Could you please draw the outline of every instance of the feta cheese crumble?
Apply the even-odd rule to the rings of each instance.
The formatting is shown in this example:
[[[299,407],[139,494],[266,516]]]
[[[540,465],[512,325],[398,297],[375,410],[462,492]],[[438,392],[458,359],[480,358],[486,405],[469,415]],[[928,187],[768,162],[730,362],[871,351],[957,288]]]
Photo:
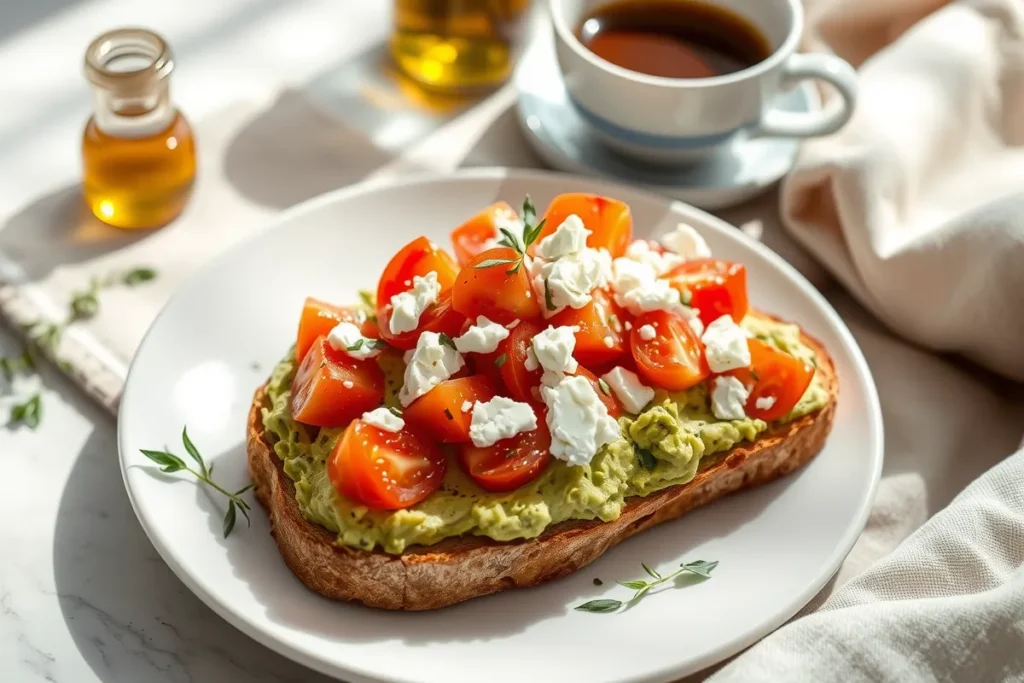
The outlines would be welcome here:
[[[575,334],[580,329],[575,326],[562,326],[560,327],[549,327],[535,336],[531,343],[531,348],[534,353],[533,359],[527,354],[525,365],[527,370],[537,369],[531,366],[535,363],[545,370],[550,372],[571,374],[576,372],[578,365],[572,354],[575,348]]]
[[[392,432],[400,432],[404,427],[405,423],[403,418],[395,414],[386,407],[380,407],[365,413],[361,416],[363,421],[385,431]]]
[[[350,380],[344,380],[343,385],[346,389],[350,389],[354,388],[354,383]]]
[[[407,362],[404,375],[404,383],[399,392],[399,400],[403,406],[407,406],[417,398],[427,393],[442,381],[446,380],[464,366],[464,359],[458,351],[440,342],[439,333],[425,332],[419,336],[416,348]]]
[[[708,325],[701,339],[705,348],[705,354],[710,370],[715,373],[719,373],[734,369],[750,366],[751,358],[746,335],[741,327],[735,323],[730,315],[723,315]]]
[[[625,257],[648,266],[659,276],[664,274],[682,264],[685,260],[682,256],[671,251],[661,252],[654,250],[646,240],[636,240],[626,248]]]
[[[461,405],[461,412],[465,413],[470,411],[474,403],[466,399]]]
[[[412,280],[412,289],[392,296],[390,302],[392,309],[389,321],[389,327],[392,334],[399,334],[415,330],[419,323],[420,316],[428,307],[436,302],[441,290],[436,271],[431,271],[424,277],[414,276]]]
[[[537,426],[536,414],[528,403],[517,402],[505,397],[498,396],[486,402],[478,402],[474,404],[469,432],[472,442],[478,447],[487,447],[503,439],[510,438],[522,432],[535,430]]]
[[[544,259],[553,260],[578,253],[586,247],[586,241],[591,232],[585,228],[583,221],[579,216],[573,214],[568,216],[556,230],[538,243],[536,249],[536,255]]]
[[[645,324],[639,328],[639,335],[642,340],[649,341],[656,337],[656,331],[654,327],[649,324]]]
[[[453,340],[459,353],[492,353],[496,350],[500,342],[509,336],[509,330],[500,324],[491,321],[482,315],[476,318],[476,324],[472,326],[462,335]]]
[[[348,321],[339,323],[327,334],[327,342],[337,351],[342,352],[357,360],[363,360],[377,356],[381,352],[377,347],[377,340],[365,337],[361,334],[359,327]]]
[[[615,367],[602,377],[627,412],[634,414],[639,414],[647,404],[654,399],[655,391],[643,384],[635,373],[622,367]]]
[[[613,263],[611,283],[614,296],[617,303],[635,315],[654,310],[664,310],[680,314],[694,327],[700,323],[695,310],[683,304],[679,291],[671,287],[668,281],[657,278],[655,271],[648,265],[623,257],[615,259]]]
[[[740,420],[746,417],[744,407],[749,396],[749,392],[743,383],[735,377],[729,376],[722,376],[714,379],[711,397],[711,407],[713,415],[717,418],[723,420]]]
[[[755,403],[755,407],[760,410],[769,410],[775,405],[776,401],[776,397],[770,396],[764,396],[756,399]]]
[[[677,254],[685,260],[691,260],[711,257],[711,251],[703,237],[691,226],[681,222],[673,231],[665,235],[661,239],[662,244],[668,249]]]
[[[571,215],[552,233],[537,244],[537,256],[528,263],[533,290],[545,304],[542,309],[546,318],[568,307],[578,309],[590,302],[592,290],[608,282],[611,271],[611,258],[606,250],[586,248],[586,238],[590,234],[577,215]]]
[[[600,448],[621,438],[621,433],[617,422],[608,414],[607,409],[588,380],[580,376],[563,376],[556,385],[541,387],[542,400],[548,408],[547,422],[552,438],[550,452],[554,457],[574,465],[588,465]]]

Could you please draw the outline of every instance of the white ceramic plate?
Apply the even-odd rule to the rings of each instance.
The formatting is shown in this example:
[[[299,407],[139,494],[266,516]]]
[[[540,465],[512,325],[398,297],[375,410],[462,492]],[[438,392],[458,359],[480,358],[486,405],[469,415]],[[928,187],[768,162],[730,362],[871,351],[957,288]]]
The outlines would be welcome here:
[[[702,668],[739,651],[787,620],[824,585],[844,559],[865,523],[882,463],[882,427],[876,391],[860,351],[832,308],[800,275],[773,253],[726,224],[694,208],[606,182],[547,173],[483,169],[454,174],[356,186],[319,197],[283,214],[275,225],[217,259],[186,283],[157,318],[134,360],[123,396],[118,426],[121,463],[129,498],[154,546],[181,580],[224,618],[260,642],[315,669],[352,681],[667,681]],[[285,567],[270,536],[264,512],[256,505],[250,529],[242,522],[227,540],[221,537],[222,503],[184,477],[157,473],[138,450],[168,447],[182,455],[180,432],[185,424],[198,447],[216,466],[216,479],[236,489],[248,481],[244,450],[245,420],[253,391],[292,342],[300,307],[307,294],[338,302],[355,300],[357,288],[372,287],[387,260],[398,248],[420,233],[445,242],[449,229],[496,199],[518,204],[527,191],[542,208],[557,192],[594,191],[621,198],[631,204],[638,234],[656,234],[685,219],[702,232],[717,255],[747,264],[753,305],[800,322],[833,353],[840,380],[841,396],[832,434],[823,453],[793,477],[732,497],[627,541],[574,576],[539,587],[507,592],[429,613],[392,613],[328,601],[306,590]],[[666,570],[696,558],[721,562],[710,581],[653,595],[622,614],[587,614],[571,608],[591,598],[627,596],[614,580],[642,576],[640,561]]]

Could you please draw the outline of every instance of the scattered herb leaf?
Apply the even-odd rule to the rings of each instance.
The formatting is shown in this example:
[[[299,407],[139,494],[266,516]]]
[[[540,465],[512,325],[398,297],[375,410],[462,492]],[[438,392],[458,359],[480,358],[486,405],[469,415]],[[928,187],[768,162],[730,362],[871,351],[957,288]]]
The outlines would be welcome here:
[[[689,289],[684,287],[680,291],[680,300],[683,305],[690,305],[692,298],[692,294]]]
[[[403,415],[401,410],[392,406],[387,406],[387,408],[391,413],[397,417],[402,418]]]
[[[710,578],[712,572],[718,565],[718,561],[696,561],[681,564],[680,568],[664,576],[644,563],[640,563],[645,571],[652,579],[619,580],[616,583],[635,592],[627,603],[636,603],[655,587],[668,583],[684,573],[694,574],[704,580]],[[587,602],[576,607],[576,610],[603,613],[616,612],[626,604],[622,601],[611,599],[601,599]],[[595,585],[601,585],[600,580],[594,579]]]
[[[552,311],[556,310],[556,306],[554,304],[548,281],[546,278],[544,281],[544,285],[545,303],[547,310]]]
[[[626,588],[633,590],[638,590],[646,587],[648,582],[642,579],[636,580],[619,580],[615,582]]]
[[[483,269],[501,265],[520,264],[522,259],[518,258],[516,259],[486,259],[482,261],[474,266],[475,269]]]
[[[253,488],[254,484],[250,483],[232,494],[210,478],[214,467],[207,467],[201,455],[187,434],[187,428],[183,428],[182,439],[185,449],[198,466],[198,471],[189,467],[183,459],[167,451],[140,449],[142,454],[161,467],[161,471],[167,473],[186,471],[193,475],[198,480],[224,496],[228,500],[228,504],[223,523],[223,533],[225,538],[233,531],[236,521],[237,513],[241,512],[247,523],[251,523],[248,513],[250,509],[249,505],[241,496]]]
[[[641,448],[637,448],[637,455],[640,465],[647,470],[653,470],[657,464],[657,459],[649,450]]]
[[[440,344],[448,346],[453,349],[456,349],[456,345],[450,336],[443,332],[438,335]]]
[[[647,565],[645,563],[641,563],[641,565],[646,572],[651,576],[656,579],[661,579],[662,577],[658,572]]]
[[[575,610],[599,613],[615,612],[621,608],[623,604],[621,601],[612,599],[597,599],[582,604],[576,607]]]
[[[451,409],[445,408],[444,410],[444,414],[449,421],[454,420],[454,417],[450,410]]]
[[[11,424],[17,424],[21,423],[34,430],[39,426],[41,420],[42,414],[41,394],[36,393],[25,401],[12,406],[10,414],[10,420]]]
[[[127,271],[122,274],[121,279],[122,284],[130,287],[155,279],[158,273],[152,268],[146,267],[138,267]]]
[[[351,345],[346,347],[346,351],[356,351],[362,348],[365,340],[363,338],[359,338],[355,343]]]
[[[374,293],[368,290],[359,290],[358,295],[360,299],[364,305],[371,309],[376,309],[376,304],[375,297]]]
[[[611,391],[608,384],[603,378],[599,378],[598,383],[601,390],[605,395],[610,395]]]
[[[493,364],[495,368],[500,368],[506,363],[508,359],[508,355],[506,353],[502,353],[494,360]]]

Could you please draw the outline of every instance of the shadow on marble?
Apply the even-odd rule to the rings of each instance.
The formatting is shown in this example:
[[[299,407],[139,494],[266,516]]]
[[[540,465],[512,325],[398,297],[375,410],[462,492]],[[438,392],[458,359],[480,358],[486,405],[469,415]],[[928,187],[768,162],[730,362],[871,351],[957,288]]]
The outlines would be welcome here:
[[[119,469],[115,434],[109,417],[81,397],[81,411],[92,418],[97,427],[77,456],[60,499],[53,545],[53,570],[57,596],[66,627],[82,656],[100,681],[107,683],[226,681],[245,683],[326,683],[330,680],[268,650],[227,624],[192,594],[172,573],[151,545],[137,521],[125,493]]]
[[[90,260],[104,254],[132,245],[153,235],[156,231],[138,230],[123,230],[106,225],[93,216],[83,200],[81,186],[74,184],[38,198],[15,213],[0,229],[0,280],[18,281],[22,275],[33,281],[43,278],[58,266]],[[4,260],[17,264],[23,272],[5,272],[9,267]]]
[[[328,624],[314,624],[307,613],[297,607],[293,590],[280,590],[282,577],[298,582],[280,557],[265,524],[265,512],[258,503],[253,505],[254,524],[252,530],[266,534],[253,542],[268,545],[270,554],[280,566],[269,571],[255,560],[257,555],[266,562],[266,546],[259,552],[234,537],[222,539],[223,510],[210,506],[205,492],[197,491],[197,502],[210,512],[207,532],[220,539],[239,579],[249,584],[252,594],[263,604],[267,618],[289,628],[311,633],[328,640],[351,643],[400,640],[409,645],[422,646],[454,641],[488,641],[521,631],[539,622],[560,616],[568,610],[566,603],[575,605],[604,593],[616,579],[643,576],[640,559],[655,565],[670,562],[691,548],[729,534],[751,521],[792,483],[791,477],[743,494],[743,505],[730,505],[725,502],[689,513],[690,525],[668,523],[631,538],[610,551],[596,563],[571,576],[524,590],[513,590],[472,600],[435,612],[390,612],[342,602],[332,603],[339,617]],[[235,448],[218,454],[215,462],[237,462],[245,459],[244,443]],[[607,585],[599,589],[591,583],[596,576]]]

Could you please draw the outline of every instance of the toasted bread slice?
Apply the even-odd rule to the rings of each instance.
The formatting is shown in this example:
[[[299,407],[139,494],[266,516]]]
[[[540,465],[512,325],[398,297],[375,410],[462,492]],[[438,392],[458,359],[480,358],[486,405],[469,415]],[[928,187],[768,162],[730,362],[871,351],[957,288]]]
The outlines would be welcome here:
[[[831,427],[838,394],[838,384],[833,363],[820,343],[802,334],[802,341],[814,350],[829,397],[823,409],[763,433],[756,441],[713,456],[713,464],[700,470],[692,481],[628,500],[619,518],[613,521],[568,521],[552,525],[536,538],[502,542],[475,536],[452,537],[432,546],[413,546],[400,555],[340,547],[330,531],[303,518],[295,499],[294,486],[265,435],[260,409],[267,404],[263,386],[256,392],[249,415],[247,447],[249,465],[258,498],[270,516],[271,532],[287,565],[308,588],[329,598],[361,602],[376,608],[414,610],[435,609],[510,588],[531,586],[574,573],[620,542],[633,535],[731,493],[768,482],[796,470],[821,451]]]

